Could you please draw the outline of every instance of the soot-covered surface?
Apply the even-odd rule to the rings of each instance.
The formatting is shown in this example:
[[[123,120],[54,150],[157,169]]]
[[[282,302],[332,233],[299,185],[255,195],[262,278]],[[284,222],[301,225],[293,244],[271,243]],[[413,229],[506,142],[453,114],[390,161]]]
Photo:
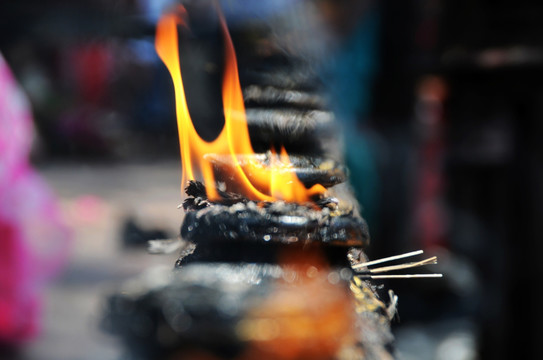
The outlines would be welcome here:
[[[332,202],[321,201],[322,206],[317,203],[300,204],[278,201],[270,203],[266,202],[257,202],[233,195],[226,196],[225,204],[211,202],[207,199],[203,185],[197,182],[190,182],[187,188],[188,199],[184,202],[184,207],[187,212],[181,230],[181,235],[184,239],[197,243],[214,242],[223,240],[236,240],[266,242],[293,243],[302,243],[319,242],[342,246],[365,246],[369,241],[369,234],[367,225],[363,218],[352,212],[342,213],[328,207]]]

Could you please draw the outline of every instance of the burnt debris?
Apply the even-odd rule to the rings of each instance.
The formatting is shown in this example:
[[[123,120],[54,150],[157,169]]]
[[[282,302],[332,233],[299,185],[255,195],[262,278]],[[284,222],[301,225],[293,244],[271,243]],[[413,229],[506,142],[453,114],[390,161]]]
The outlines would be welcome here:
[[[204,184],[191,180],[185,190],[189,196],[182,205],[186,212],[181,229],[182,238],[196,245],[195,251],[188,256],[182,256],[177,263],[178,267],[188,263],[206,261],[276,263],[281,253],[289,249],[319,245],[326,246],[325,257],[331,265],[348,266],[345,248],[350,247],[365,247],[370,239],[366,222],[351,210],[342,213],[334,199],[324,198],[316,202],[304,204],[288,203],[282,201],[270,202],[257,202],[246,199],[237,194],[223,191],[218,192],[222,198],[214,202],[207,199]]]
[[[340,246],[365,246],[369,241],[368,227],[365,221],[353,212],[343,213],[325,206],[334,202],[321,201],[322,207],[315,203],[299,204],[280,201],[272,202],[257,202],[248,200],[231,193],[220,192],[225,198],[218,203],[209,201],[205,193],[205,188],[201,183],[192,181],[187,187],[188,199],[184,201],[183,208],[187,211],[181,230],[181,236],[185,239],[194,243],[215,242],[227,240],[287,243],[302,243],[318,242]]]

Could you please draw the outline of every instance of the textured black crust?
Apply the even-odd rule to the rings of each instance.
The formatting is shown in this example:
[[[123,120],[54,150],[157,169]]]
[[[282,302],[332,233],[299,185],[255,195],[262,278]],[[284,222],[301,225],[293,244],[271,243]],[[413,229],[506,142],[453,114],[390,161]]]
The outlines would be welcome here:
[[[199,182],[190,181],[185,192],[190,196],[184,203],[184,207],[187,212],[181,227],[181,238],[196,244],[218,242],[228,240],[256,242],[269,242],[289,244],[297,243],[304,244],[315,242],[337,246],[367,246],[370,238],[367,223],[354,212],[340,213],[327,207],[328,203],[323,199],[316,203],[306,204],[287,203],[280,201],[271,203],[250,201],[237,194],[222,192],[218,193],[224,198],[220,203],[212,203],[206,198],[204,185]]]
[[[181,227],[181,235],[184,239],[198,244],[203,238],[207,242],[226,240],[236,240],[289,243],[301,243],[320,242],[333,245],[346,246],[366,246],[369,241],[369,236],[367,224],[363,219],[352,214],[333,215],[329,209],[315,210],[304,205],[281,203],[274,203],[269,207],[259,207],[257,203],[251,201],[246,203],[240,203],[230,206],[216,204],[197,210],[188,212]]]

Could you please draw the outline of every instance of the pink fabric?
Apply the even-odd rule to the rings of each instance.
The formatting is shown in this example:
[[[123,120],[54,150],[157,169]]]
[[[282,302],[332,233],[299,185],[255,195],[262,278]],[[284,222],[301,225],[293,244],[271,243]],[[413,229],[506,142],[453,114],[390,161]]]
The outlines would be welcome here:
[[[0,342],[19,343],[29,339],[37,333],[39,327],[40,295],[44,284],[60,267],[66,257],[68,241],[70,236],[69,231],[63,223],[53,195],[45,183],[32,169],[28,159],[32,141],[33,131],[32,117],[27,99],[19,88],[4,59],[0,53]]]

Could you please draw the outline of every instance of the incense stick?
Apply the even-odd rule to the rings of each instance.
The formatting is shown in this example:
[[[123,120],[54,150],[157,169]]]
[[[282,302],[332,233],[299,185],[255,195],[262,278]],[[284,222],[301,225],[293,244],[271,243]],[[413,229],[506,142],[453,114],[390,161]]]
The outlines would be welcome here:
[[[374,273],[380,273],[411,268],[427,265],[437,264],[437,258],[438,257],[434,256],[432,257],[421,261],[395,265],[373,269],[369,269],[368,271],[373,274]]]
[[[357,269],[369,266],[378,264],[395,260],[413,256],[418,255],[423,253],[423,250],[419,250],[407,253],[380,259],[358,264],[352,266],[353,269]]]
[[[403,279],[408,278],[406,279],[413,278],[439,278],[443,277],[443,274],[409,274],[407,275],[356,275],[356,277],[370,279],[395,279],[393,278]]]

